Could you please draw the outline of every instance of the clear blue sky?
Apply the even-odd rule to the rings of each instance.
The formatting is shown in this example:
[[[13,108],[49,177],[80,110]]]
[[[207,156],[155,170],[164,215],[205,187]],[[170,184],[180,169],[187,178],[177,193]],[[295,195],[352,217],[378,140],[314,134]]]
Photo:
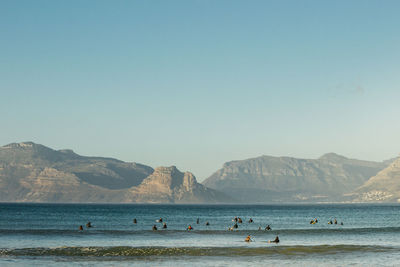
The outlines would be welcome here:
[[[267,155],[315,158],[327,152],[334,152],[350,157],[373,160],[382,160],[397,156],[400,148],[400,1],[319,1],[221,1],[163,1],[40,1],[0,0],[0,146],[11,142],[32,141],[57,149],[70,148],[82,155],[108,156],[154,166],[175,165],[182,170],[190,170],[202,181],[227,161]]]

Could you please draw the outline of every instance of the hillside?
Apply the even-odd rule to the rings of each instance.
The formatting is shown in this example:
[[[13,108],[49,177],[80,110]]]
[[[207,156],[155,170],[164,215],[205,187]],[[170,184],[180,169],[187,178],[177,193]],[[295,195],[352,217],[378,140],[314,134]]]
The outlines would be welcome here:
[[[354,190],[380,171],[385,168],[387,163],[374,162],[351,159],[345,157],[334,153],[328,153],[317,159],[301,159],[289,157],[281,157],[263,156],[246,160],[232,161],[224,164],[222,169],[220,169],[202,183],[206,186],[221,191],[245,203],[295,202],[313,202],[342,201],[345,197],[342,196]]]
[[[44,146],[30,142],[15,143],[0,147],[0,201],[5,202],[102,202],[127,203],[131,202],[172,203],[207,203],[222,202],[231,200],[222,194],[197,183],[196,178],[189,172],[181,173],[174,167],[161,167],[154,170],[151,167],[136,163],[129,163],[110,158],[80,156],[70,150],[61,150],[57,151]]]
[[[363,202],[400,202],[400,158],[397,158],[386,168],[379,172],[376,176],[372,177],[364,184],[356,190],[353,195],[355,199],[352,201]]]

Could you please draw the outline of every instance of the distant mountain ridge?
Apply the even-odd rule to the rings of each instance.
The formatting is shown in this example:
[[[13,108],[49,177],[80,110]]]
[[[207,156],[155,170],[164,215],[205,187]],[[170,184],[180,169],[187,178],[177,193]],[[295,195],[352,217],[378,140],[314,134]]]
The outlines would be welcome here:
[[[129,202],[174,203],[218,203],[232,200],[219,192],[205,187],[197,182],[193,174],[188,172],[184,173],[179,172],[175,167],[161,167],[154,169],[148,166],[136,163],[129,163],[110,158],[80,156],[71,150],[54,150],[42,145],[31,142],[9,144],[0,148],[0,201],[16,202],[110,202],[125,203]]]
[[[349,158],[333,153],[327,153],[317,159],[302,159],[290,157],[281,157],[263,156],[251,159],[226,162],[223,167],[208,178],[201,184],[197,182],[195,176],[189,172],[180,172],[175,166],[154,168],[142,164],[125,162],[113,158],[81,156],[68,149],[56,150],[31,142],[9,144],[0,148],[0,202],[87,202],[118,203],[259,203],[298,202],[395,202],[400,200],[400,157],[381,162],[363,161]]]
[[[371,177],[387,166],[388,162],[375,162],[352,159],[333,153],[328,153],[317,159],[300,159],[289,157],[281,157],[263,156],[245,160],[233,161],[225,163],[222,168],[206,179],[203,183],[206,186],[223,192],[245,203],[297,202],[318,202],[341,201],[347,200],[345,195],[352,192],[357,188],[362,185]]]

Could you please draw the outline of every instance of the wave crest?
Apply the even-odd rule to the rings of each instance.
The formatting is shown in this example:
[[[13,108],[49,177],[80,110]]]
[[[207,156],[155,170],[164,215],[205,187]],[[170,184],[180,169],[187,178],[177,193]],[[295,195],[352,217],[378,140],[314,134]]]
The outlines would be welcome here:
[[[399,248],[380,246],[346,245],[328,245],[306,246],[282,246],[270,245],[265,247],[174,247],[130,247],[126,246],[106,247],[69,247],[47,248],[32,248],[10,249],[0,249],[0,256],[50,256],[73,257],[136,257],[159,256],[247,256],[270,255],[302,255],[317,254],[321,255],[328,254],[363,252],[375,253],[380,252],[400,252]]]

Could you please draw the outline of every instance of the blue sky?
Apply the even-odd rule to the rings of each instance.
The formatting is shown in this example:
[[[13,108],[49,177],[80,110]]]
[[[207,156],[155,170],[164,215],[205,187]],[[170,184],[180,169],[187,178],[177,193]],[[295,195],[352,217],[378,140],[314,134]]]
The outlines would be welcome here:
[[[202,181],[227,161],[265,155],[316,158],[327,152],[335,152],[350,157],[380,161],[397,156],[399,152],[400,120],[400,1],[177,1],[10,1],[0,0],[0,145],[23,141],[34,141],[56,149],[69,148],[82,155],[108,156],[154,166],[175,165],[182,170],[190,170]]]

